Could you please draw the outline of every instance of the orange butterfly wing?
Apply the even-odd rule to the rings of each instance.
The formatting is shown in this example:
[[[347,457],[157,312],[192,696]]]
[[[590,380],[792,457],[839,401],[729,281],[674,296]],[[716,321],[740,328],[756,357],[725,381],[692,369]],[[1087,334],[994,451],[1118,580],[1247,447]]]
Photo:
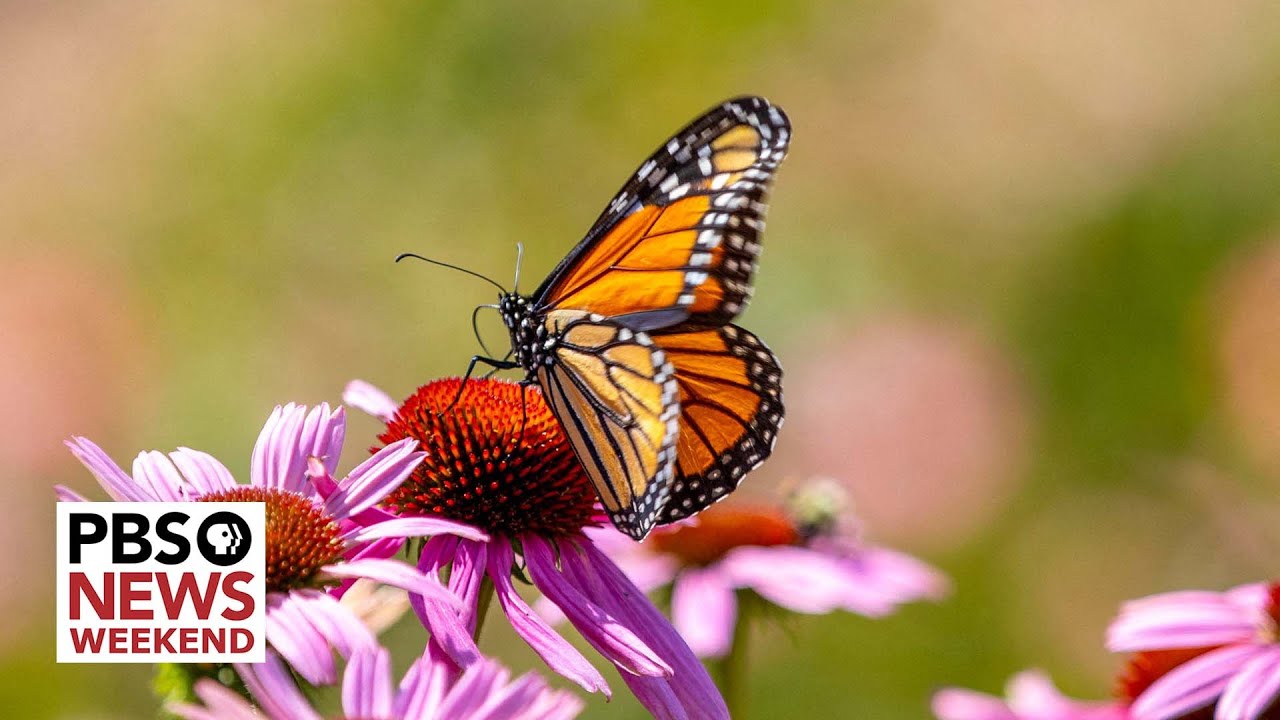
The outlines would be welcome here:
[[[694,514],[731,493],[746,474],[764,461],[771,453],[784,413],[781,386],[781,369],[776,357],[755,335],[733,324],[718,328],[680,328],[653,337],[654,343],[664,351],[667,361],[673,365],[679,392],[680,414],[676,469],[669,498],[658,519],[658,524],[669,523]]]
[[[662,350],[644,333],[617,326],[598,315],[572,311],[553,311],[544,318],[549,332],[556,339],[555,362],[538,369],[537,378],[553,412],[558,417],[615,527],[641,540],[653,526],[660,510],[666,505],[674,470],[678,404],[674,369]]]
[[[761,98],[743,98],[725,103],[679,132],[649,159],[615,198],[587,236],[533,296],[538,309],[579,309],[598,313],[634,330],[653,330],[688,322],[712,326],[725,324],[740,314],[748,301],[760,251],[768,191],[789,144],[790,126],[784,113]]]

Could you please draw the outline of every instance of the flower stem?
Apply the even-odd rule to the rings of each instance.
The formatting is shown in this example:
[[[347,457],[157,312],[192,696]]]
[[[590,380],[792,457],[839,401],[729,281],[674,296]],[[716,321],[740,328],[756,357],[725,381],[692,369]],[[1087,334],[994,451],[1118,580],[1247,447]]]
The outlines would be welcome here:
[[[738,611],[736,615],[731,647],[726,655],[718,661],[718,673],[722,692],[729,710],[730,717],[740,719],[746,717],[746,696],[748,689],[746,676],[749,632],[754,606],[753,598],[747,593],[738,592]]]
[[[474,639],[478,642],[487,616],[489,607],[493,598],[495,589],[493,582],[487,575],[484,575],[478,594],[476,621],[474,633]]]

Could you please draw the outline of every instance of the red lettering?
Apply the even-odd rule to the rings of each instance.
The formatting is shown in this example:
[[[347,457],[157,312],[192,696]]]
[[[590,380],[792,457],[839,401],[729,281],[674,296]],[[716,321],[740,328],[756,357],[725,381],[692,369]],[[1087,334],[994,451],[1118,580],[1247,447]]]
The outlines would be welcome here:
[[[197,581],[194,573],[184,572],[180,577],[176,591],[171,587],[168,573],[157,573],[161,596],[167,617],[171,620],[177,620],[180,616],[182,608],[188,597],[190,599],[199,620],[208,620],[221,574],[213,572],[204,587],[203,594],[197,593]]]
[[[193,653],[198,651],[197,648],[198,638],[197,629],[192,627],[184,627],[179,631],[180,639],[179,645],[182,653]]]
[[[119,594],[120,608],[120,619],[127,620],[148,620],[153,618],[154,614],[150,608],[135,608],[135,602],[146,602],[150,600],[151,594],[150,588],[134,589],[134,582],[147,583],[152,580],[152,573],[146,572],[126,572],[119,575],[120,590]]]
[[[155,638],[155,650],[157,653],[161,652],[173,654],[177,653],[171,641],[175,628],[169,628],[167,629],[157,629],[157,634]]]
[[[109,652],[112,654],[125,654],[127,651],[129,636],[126,628],[115,627],[108,630],[107,632],[109,639]]]
[[[230,628],[231,638],[231,652],[237,654],[249,652],[255,645],[254,635],[244,628]]]
[[[88,647],[89,652],[96,654],[100,652],[102,647],[104,632],[102,628],[89,629],[83,628],[70,628],[73,645],[76,653],[84,653]]]
[[[202,632],[202,650],[205,652],[214,652],[225,653],[226,637],[224,628],[205,628]]]
[[[235,601],[240,603],[240,607],[237,611],[227,607],[220,613],[225,619],[236,622],[245,620],[253,614],[255,606],[253,597],[245,591],[235,587],[236,583],[249,583],[253,578],[253,574],[243,571],[235,571],[223,578],[222,591],[229,601]],[[202,615],[202,620],[207,617]]]
[[[100,619],[107,620],[114,619],[114,612],[115,580],[114,573],[106,572],[104,578],[102,595],[98,595],[93,584],[83,572],[72,572],[69,577],[70,607],[70,620],[81,620],[81,597],[86,596],[96,616]]]
[[[204,654],[212,653],[241,655],[251,652],[258,640],[249,630],[241,627],[226,627],[210,628],[189,626],[180,628],[144,627],[70,628],[72,646],[77,654],[103,654],[142,656],[147,655]]]

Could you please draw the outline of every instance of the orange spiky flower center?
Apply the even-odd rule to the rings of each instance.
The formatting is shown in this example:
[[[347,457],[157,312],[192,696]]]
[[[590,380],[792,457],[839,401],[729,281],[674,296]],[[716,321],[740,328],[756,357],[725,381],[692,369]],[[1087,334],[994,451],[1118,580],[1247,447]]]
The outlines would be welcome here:
[[[711,507],[699,514],[693,523],[655,529],[649,540],[656,550],[673,555],[687,565],[703,566],[717,561],[734,548],[745,546],[765,546],[794,545],[802,540],[802,534],[795,524],[785,513],[773,508],[718,504]]]
[[[341,561],[344,549],[337,522],[312,499],[289,491],[253,486],[243,486],[203,496],[200,501],[215,502],[263,502],[265,507],[266,592],[277,592],[321,586],[325,584],[320,572],[322,567]]]
[[[427,383],[404,402],[379,438],[386,445],[407,437],[417,439],[427,456],[407,480],[385,501],[397,513],[408,515],[432,514],[471,524],[493,534],[513,536],[528,532],[548,536],[569,536],[594,523],[595,492],[564,433],[536,387],[495,379],[470,379],[459,398],[460,379],[452,378]]]

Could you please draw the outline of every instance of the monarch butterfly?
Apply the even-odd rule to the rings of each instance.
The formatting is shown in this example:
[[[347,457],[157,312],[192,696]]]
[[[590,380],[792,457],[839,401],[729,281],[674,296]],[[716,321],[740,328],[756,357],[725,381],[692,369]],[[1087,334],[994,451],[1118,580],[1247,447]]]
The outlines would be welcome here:
[[[756,96],[724,101],[680,130],[639,167],[586,234],[531,296],[503,290],[497,307],[511,337],[513,359],[473,358],[468,374],[478,361],[500,369],[524,369],[527,382],[539,385],[593,483],[614,526],[639,541],[655,526],[688,517],[728,495],[771,451],[783,418],[780,363],[755,335],[733,324],[751,295],[766,210],[766,196],[790,140],[790,123],[781,109]]]

